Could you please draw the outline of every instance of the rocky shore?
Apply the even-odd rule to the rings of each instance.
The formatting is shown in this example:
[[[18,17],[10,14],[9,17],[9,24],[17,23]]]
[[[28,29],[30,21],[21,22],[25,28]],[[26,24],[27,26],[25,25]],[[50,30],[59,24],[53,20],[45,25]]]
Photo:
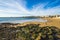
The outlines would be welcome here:
[[[60,29],[54,26],[47,26],[41,27],[40,24],[29,24],[22,26],[17,26],[16,25],[19,25],[17,24],[7,23],[4,23],[0,24],[0,40],[60,40]],[[17,27],[14,27],[14,24],[15,26]],[[11,25],[12,25],[12,26],[11,27]]]
[[[19,24],[17,23],[0,23],[0,27],[17,27],[15,26]]]
[[[45,22],[32,22],[18,23],[0,23],[0,40],[60,40],[60,19],[58,18],[59,19],[55,18],[44,18],[44,19],[49,21]]]

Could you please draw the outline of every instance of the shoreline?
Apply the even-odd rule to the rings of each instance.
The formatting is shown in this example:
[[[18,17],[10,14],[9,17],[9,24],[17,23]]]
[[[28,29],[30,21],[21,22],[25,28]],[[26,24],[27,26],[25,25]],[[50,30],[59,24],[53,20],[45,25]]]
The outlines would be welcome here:
[[[0,21],[0,23],[20,23],[31,22],[35,21],[36,22],[45,22],[47,21],[41,18],[37,18],[35,19],[29,19],[23,20],[25,19],[21,20],[11,20],[13,21],[9,20],[5,21]]]
[[[31,22],[25,22],[17,26],[23,26],[29,24],[38,24],[42,27],[47,26],[55,26],[59,28],[60,28],[60,18],[43,18],[43,19],[48,21],[46,22],[33,22],[35,21]]]
[[[18,23],[9,23],[11,24],[8,23],[6,23],[4,24],[8,25],[9,24],[10,26],[13,27],[20,26],[24,26],[28,24],[40,24],[38,25],[42,27],[47,26],[55,26],[59,28],[60,28],[60,18],[41,18],[48,21],[46,22],[41,22],[37,21],[39,22],[35,21],[30,22]],[[0,26],[2,24],[3,26],[4,23],[1,23],[0,22]]]

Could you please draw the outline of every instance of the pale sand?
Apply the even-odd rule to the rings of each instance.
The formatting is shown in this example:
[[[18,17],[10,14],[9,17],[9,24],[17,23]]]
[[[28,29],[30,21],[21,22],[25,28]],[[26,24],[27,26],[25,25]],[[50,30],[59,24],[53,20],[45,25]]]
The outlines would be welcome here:
[[[60,18],[42,18],[48,21],[46,22],[33,22],[35,21],[31,22],[27,22],[16,25],[18,26],[23,26],[29,24],[40,24],[40,27],[49,26],[55,26],[59,28],[60,28]]]

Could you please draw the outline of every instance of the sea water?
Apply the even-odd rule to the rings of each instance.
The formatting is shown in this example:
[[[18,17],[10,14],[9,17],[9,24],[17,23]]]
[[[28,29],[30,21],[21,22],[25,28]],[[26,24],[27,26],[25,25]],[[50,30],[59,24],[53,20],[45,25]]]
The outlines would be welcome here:
[[[0,17],[0,23],[18,23],[29,22],[34,22],[32,21],[41,22],[45,22],[47,21],[40,18],[36,18],[30,17]]]

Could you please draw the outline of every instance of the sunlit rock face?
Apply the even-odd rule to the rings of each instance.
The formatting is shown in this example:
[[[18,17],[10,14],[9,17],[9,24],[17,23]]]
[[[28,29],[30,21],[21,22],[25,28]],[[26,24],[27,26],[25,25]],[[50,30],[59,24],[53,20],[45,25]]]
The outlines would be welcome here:
[[[40,27],[39,24],[28,24],[24,26],[17,26],[16,28],[14,27],[4,27],[0,26],[0,39],[3,40],[59,40],[60,38],[60,29],[54,26],[52,26]]]

